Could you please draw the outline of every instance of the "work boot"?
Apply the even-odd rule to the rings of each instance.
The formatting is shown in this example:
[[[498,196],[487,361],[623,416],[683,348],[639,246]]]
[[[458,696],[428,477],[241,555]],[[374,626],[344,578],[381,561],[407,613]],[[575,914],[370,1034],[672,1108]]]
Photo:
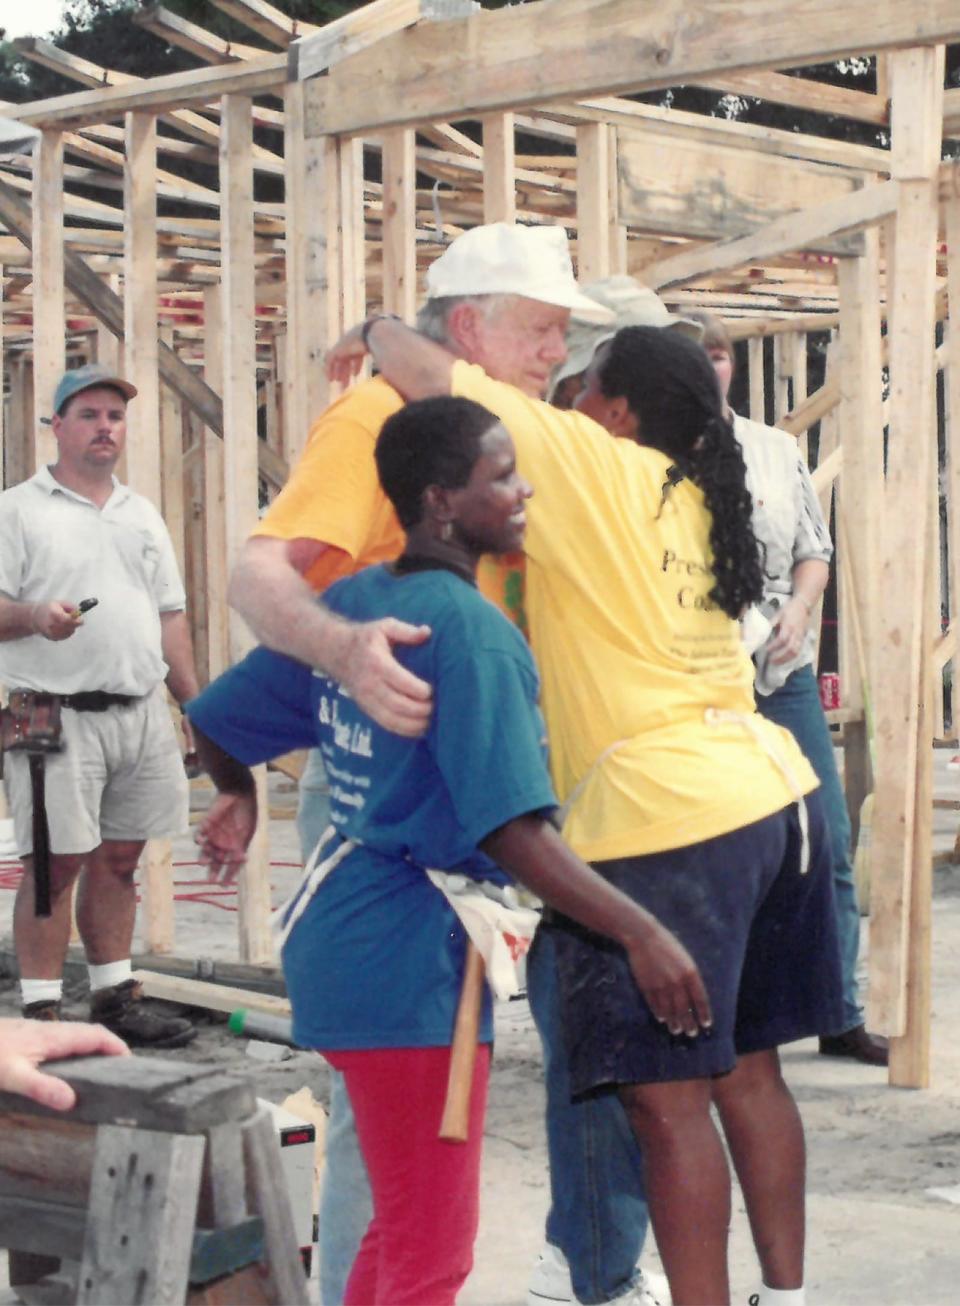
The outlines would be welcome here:
[[[186,1045],[196,1037],[196,1030],[188,1020],[151,1009],[143,1000],[142,984],[132,978],[118,985],[97,990],[91,994],[91,1022],[103,1024],[132,1047],[157,1048],[174,1048]]]
[[[861,1024],[840,1034],[829,1036],[821,1036],[819,1040],[819,1054],[826,1056],[850,1058],[869,1065],[886,1066],[889,1058],[888,1041],[885,1037],[866,1032],[865,1026]]]
[[[50,1022],[57,1022],[61,1020],[61,1000],[46,999],[24,1005],[22,1009],[22,1018],[27,1019]]]

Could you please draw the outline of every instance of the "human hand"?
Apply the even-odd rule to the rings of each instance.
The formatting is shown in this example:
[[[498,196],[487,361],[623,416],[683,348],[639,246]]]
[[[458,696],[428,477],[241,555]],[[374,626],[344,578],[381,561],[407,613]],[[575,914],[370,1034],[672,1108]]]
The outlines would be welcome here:
[[[257,825],[257,804],[255,791],[247,793],[219,793],[196,831],[195,839],[200,851],[200,863],[208,868],[208,880],[228,884],[233,882],[245,862],[247,850]]]
[[[796,595],[786,602],[772,622],[774,632],[769,647],[770,661],[774,664],[782,664],[790,661],[798,655],[802,648],[809,624],[810,613],[803,599]]]
[[[345,333],[327,352],[324,359],[326,374],[329,380],[346,385],[361,372],[368,350],[362,338],[363,322]]]
[[[393,618],[385,618],[378,621],[351,626],[341,668],[333,670],[335,677],[351,695],[361,708],[384,728],[406,737],[420,737],[428,728],[432,707],[432,691],[429,685],[401,666],[392,653],[394,644],[420,644],[430,637],[430,627],[411,625]]]
[[[31,624],[34,631],[50,641],[58,642],[68,639],[83,623],[82,617],[75,604],[62,600],[56,600],[49,602],[37,602],[32,605]]]
[[[1,1019],[0,1024],[0,1090],[21,1095],[55,1110],[68,1110],[75,1104],[76,1095],[72,1087],[62,1079],[37,1069],[41,1062],[74,1056],[103,1055],[129,1055],[129,1049],[117,1036],[101,1026],[75,1022],[46,1022],[18,1019]]]
[[[692,1038],[713,1025],[711,1007],[699,970],[689,953],[676,937],[657,922],[653,922],[641,941],[627,948],[628,960],[635,979],[655,1018],[667,1026],[671,1034],[684,1034]]]

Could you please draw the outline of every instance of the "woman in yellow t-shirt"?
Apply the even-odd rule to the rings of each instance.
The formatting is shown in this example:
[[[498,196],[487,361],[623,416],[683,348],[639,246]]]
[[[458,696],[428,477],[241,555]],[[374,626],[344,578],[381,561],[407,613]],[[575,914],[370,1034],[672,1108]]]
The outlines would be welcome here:
[[[489,378],[393,321],[376,319],[344,338],[330,356],[331,373],[343,380],[369,346],[386,379],[410,398],[449,391],[479,401],[499,416],[515,441],[519,469],[537,491],[528,508],[526,607],[534,653],[540,666],[555,785],[566,806],[565,838],[603,874],[673,930],[698,962],[714,1008],[712,1034],[695,1040],[671,1034],[653,1018],[617,949],[563,917],[547,921],[555,939],[573,1094],[617,1091],[644,1152],[649,1206],[675,1303],[729,1302],[726,1250],[731,1186],[724,1149],[709,1112],[715,1102],[743,1188],[763,1274],[760,1303],[799,1306],[803,1301],[803,1133],[796,1107],[780,1073],[777,1045],[834,1028],[839,1008],[839,968],[828,844],[814,776],[789,733],[758,716],[753,705],[751,664],[740,646],[737,616],[762,593],[762,563],[751,526],[743,463],[706,353],[690,340],[650,328],[626,328],[598,350],[577,413],[560,412]]]

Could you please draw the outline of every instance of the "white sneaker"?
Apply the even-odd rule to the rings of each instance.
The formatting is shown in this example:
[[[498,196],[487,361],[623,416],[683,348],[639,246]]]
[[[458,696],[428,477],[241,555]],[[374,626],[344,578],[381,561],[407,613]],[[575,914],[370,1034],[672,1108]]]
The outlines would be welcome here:
[[[528,1288],[527,1306],[576,1306],[567,1260],[559,1248],[547,1242],[539,1255],[532,1272]],[[605,1306],[671,1306],[671,1297],[666,1277],[639,1268],[639,1282],[625,1293],[608,1302]]]
[[[546,1303],[573,1303],[574,1299],[568,1263],[562,1251],[554,1245],[545,1243],[533,1268],[528,1287],[527,1306],[542,1306]]]

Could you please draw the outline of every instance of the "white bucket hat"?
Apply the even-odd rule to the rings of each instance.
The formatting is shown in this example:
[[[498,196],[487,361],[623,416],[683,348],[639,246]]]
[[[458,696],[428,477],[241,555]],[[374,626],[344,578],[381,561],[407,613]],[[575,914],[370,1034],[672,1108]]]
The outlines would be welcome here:
[[[656,293],[630,276],[621,274],[598,280],[583,287],[583,294],[609,310],[614,316],[613,326],[598,326],[575,310],[568,328],[566,340],[568,352],[567,360],[557,369],[552,382],[554,388],[563,380],[586,371],[598,347],[611,338],[620,329],[627,326],[645,326],[676,330],[699,342],[703,334],[703,326],[695,320],[672,314]]]
[[[427,271],[427,298],[498,294],[512,294],[573,311],[577,316],[594,323],[612,323],[613,313],[600,302],[583,294],[575,282],[565,230],[558,226],[526,226],[503,223],[492,223],[472,228],[455,239]]]

